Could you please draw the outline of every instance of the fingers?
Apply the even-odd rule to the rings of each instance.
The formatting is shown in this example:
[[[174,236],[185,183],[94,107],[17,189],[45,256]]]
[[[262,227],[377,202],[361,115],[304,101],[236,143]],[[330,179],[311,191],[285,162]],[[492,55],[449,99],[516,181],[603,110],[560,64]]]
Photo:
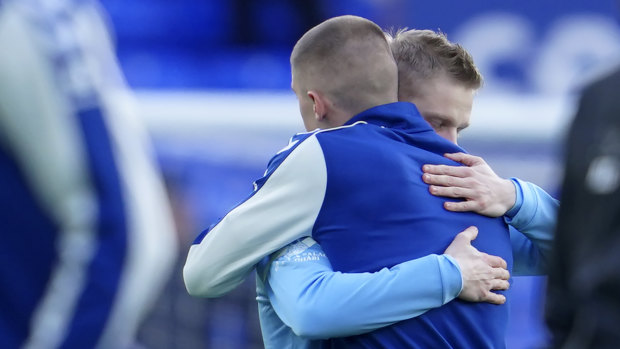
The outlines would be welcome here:
[[[493,280],[490,284],[490,290],[488,290],[482,295],[478,301],[482,302],[486,302],[499,305],[506,303],[506,298],[504,295],[493,292],[493,291],[497,291],[508,290],[510,286],[509,282],[505,280]]]
[[[450,194],[449,190],[463,189],[468,191],[467,194],[469,195],[475,194],[474,185],[476,184],[474,180],[470,177],[459,177],[448,175],[440,175],[425,173],[422,177],[423,181],[431,187],[431,193],[433,189],[446,191],[445,192]],[[462,192],[459,194],[465,194],[467,193]],[[432,188],[433,186],[437,188]]]
[[[458,212],[464,212],[477,211],[480,207],[479,203],[475,201],[463,201],[461,202],[445,202],[444,204],[444,208],[449,211]]]
[[[421,168],[425,173],[439,175],[446,175],[456,177],[460,177],[462,178],[471,176],[472,172],[471,168],[462,166],[437,165],[426,164]]]
[[[445,157],[468,166],[471,166],[478,165],[485,162],[482,158],[468,154],[460,152],[458,153],[450,153],[444,154]]]
[[[429,164],[423,165],[423,171],[427,173],[438,174],[444,174],[453,176],[464,177],[469,176],[471,172],[469,167],[486,164],[482,158],[468,154],[462,153],[452,153],[448,154],[444,154],[444,156],[452,160],[460,163],[467,166],[434,165]]]
[[[504,271],[507,267],[507,264],[505,260],[499,256],[495,256],[487,254],[488,253],[481,252],[483,260],[489,265],[494,268],[504,268]]]
[[[465,239],[469,242],[473,241],[477,237],[478,233],[478,229],[474,226],[471,226],[466,229],[458,234],[455,238],[455,240],[458,239]]]
[[[475,190],[468,188],[449,186],[444,187],[440,186],[432,185],[429,188],[430,193],[435,196],[447,197],[456,198],[473,198],[477,196],[477,194]]]
[[[499,291],[508,290],[510,286],[510,285],[509,281],[505,280],[497,279],[491,282],[491,290],[495,291]]]
[[[468,167],[466,171],[451,171],[457,174],[440,174],[424,173],[422,177],[423,181],[427,184],[431,185],[447,187],[452,187],[471,188],[478,183],[473,176],[473,171],[470,169]]]
[[[509,280],[510,276],[510,274],[508,270],[501,267],[495,267],[497,268],[493,268],[492,272],[493,278],[494,276],[495,280],[505,280],[503,281]]]
[[[506,299],[504,295],[499,294],[492,292],[488,291],[484,296],[481,300],[481,301],[488,302],[488,303],[500,305],[505,303]]]
[[[472,249],[476,254],[476,258],[480,258],[479,253],[476,249],[471,246],[471,242],[478,236],[478,230],[476,226],[471,226],[463,231],[457,234],[452,242],[448,247],[444,253],[451,255],[457,259],[456,255],[460,255],[463,254],[467,255],[472,254]]]

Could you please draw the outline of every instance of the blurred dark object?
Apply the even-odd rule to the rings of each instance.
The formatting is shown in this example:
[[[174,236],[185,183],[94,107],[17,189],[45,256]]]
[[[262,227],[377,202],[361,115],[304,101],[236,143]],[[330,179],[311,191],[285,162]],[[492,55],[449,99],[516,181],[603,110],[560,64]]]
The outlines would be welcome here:
[[[324,18],[321,13],[319,1],[295,0],[234,0],[233,12],[235,16],[234,26],[235,44],[245,46],[279,46],[292,47],[298,38],[309,29],[321,22]]]
[[[568,139],[565,172],[555,245],[555,254],[549,279],[547,299],[547,322],[552,332],[554,348],[617,348],[620,340],[620,275],[618,271],[620,264],[620,166],[620,69],[612,74],[588,86],[584,91]]]

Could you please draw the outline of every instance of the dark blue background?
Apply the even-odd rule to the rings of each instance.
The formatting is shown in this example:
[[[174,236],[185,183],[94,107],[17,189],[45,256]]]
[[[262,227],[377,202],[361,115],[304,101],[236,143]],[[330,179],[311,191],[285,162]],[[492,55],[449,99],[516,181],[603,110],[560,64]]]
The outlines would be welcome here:
[[[120,62],[131,86],[143,88],[254,89],[288,89],[290,82],[288,56],[296,40],[310,27],[329,17],[345,14],[353,14],[367,17],[386,29],[403,27],[440,30],[452,37],[457,37],[461,26],[474,17],[484,14],[502,12],[516,15],[524,19],[535,32],[543,38],[554,22],[566,16],[577,14],[595,14],[617,18],[618,7],[616,0],[539,0],[535,1],[499,0],[462,1],[350,0],[332,1],[286,0],[103,0],[117,34],[117,46]],[[523,83],[527,78],[522,66],[529,62],[497,62],[497,71],[483,73],[514,79]]]

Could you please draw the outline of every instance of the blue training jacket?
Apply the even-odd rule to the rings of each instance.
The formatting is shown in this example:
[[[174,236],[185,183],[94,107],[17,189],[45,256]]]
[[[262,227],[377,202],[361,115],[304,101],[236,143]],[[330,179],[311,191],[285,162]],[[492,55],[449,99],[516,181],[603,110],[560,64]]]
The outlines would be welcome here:
[[[492,219],[471,213],[453,213],[443,209],[444,199],[430,195],[427,185],[421,181],[423,163],[455,164],[442,155],[464,150],[438,136],[422,118],[411,103],[395,103],[370,109],[352,118],[344,128],[314,134],[324,155],[327,172],[327,182],[324,200],[312,232],[313,238],[321,245],[335,270],[345,272],[376,271],[412,259],[432,254],[441,254],[459,232],[472,225],[479,227],[479,234],[473,245],[481,251],[503,257],[512,271],[512,252],[508,228],[501,218]],[[469,304],[458,299],[425,314],[367,334],[326,341],[324,347],[342,348],[349,347],[474,348],[500,348],[505,346],[504,341],[508,310],[507,303],[501,306],[484,303]]]
[[[200,234],[190,249],[184,271],[185,282],[190,294],[205,296],[219,296],[239,284],[260,260],[288,243],[305,236],[311,236],[321,245],[335,270],[345,272],[375,271],[430,254],[441,254],[459,232],[472,225],[478,226],[480,232],[473,245],[480,250],[504,258],[512,270],[512,250],[507,226],[501,218],[492,219],[469,213],[454,213],[443,210],[444,198],[433,197],[421,179],[423,164],[430,163],[456,165],[442,154],[464,150],[437,135],[410,103],[394,103],[369,109],[353,118],[344,127],[301,134],[294,137],[288,146],[272,158],[264,177],[256,181],[254,192],[216,224]],[[508,305],[472,304],[457,300],[423,315],[364,335],[330,340],[322,343],[325,347],[448,348],[503,348],[508,311]]]
[[[444,305],[458,296],[461,290],[461,274],[456,263],[447,255],[430,255],[409,261],[372,273],[345,273],[335,272],[320,246],[310,238],[304,238],[263,259],[257,268],[257,298],[264,344],[266,348],[294,348],[301,349],[320,348],[321,344],[317,339],[357,335],[381,328],[403,320],[419,316],[427,311]],[[513,179],[517,193],[516,203],[503,219],[510,224],[510,232],[513,251],[513,275],[541,275],[545,273],[550,254],[558,202],[534,184]]]

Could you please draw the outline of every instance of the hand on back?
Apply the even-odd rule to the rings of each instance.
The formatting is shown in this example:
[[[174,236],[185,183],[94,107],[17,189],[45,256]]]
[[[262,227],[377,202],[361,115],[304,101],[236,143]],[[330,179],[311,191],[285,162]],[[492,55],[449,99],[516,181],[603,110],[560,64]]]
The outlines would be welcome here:
[[[429,185],[429,190],[432,195],[453,198],[461,198],[465,201],[457,202],[445,202],[444,207],[450,211],[461,212],[470,211],[492,217],[501,217],[514,205],[516,198],[515,188],[510,180],[499,177],[482,158],[463,153],[444,154],[449,159],[462,163],[464,166],[432,165],[428,164],[423,166],[423,181]]]
[[[453,241],[448,247],[444,253],[454,258],[457,262],[460,268],[463,281],[463,287],[458,297],[463,300],[474,302],[487,302],[495,304],[503,304],[506,300],[505,296],[492,292],[499,290],[505,290],[509,288],[509,284],[508,280],[510,276],[506,263],[501,257],[493,256],[479,251],[470,244],[476,237],[479,230],[475,227],[470,227],[457,235]]]

